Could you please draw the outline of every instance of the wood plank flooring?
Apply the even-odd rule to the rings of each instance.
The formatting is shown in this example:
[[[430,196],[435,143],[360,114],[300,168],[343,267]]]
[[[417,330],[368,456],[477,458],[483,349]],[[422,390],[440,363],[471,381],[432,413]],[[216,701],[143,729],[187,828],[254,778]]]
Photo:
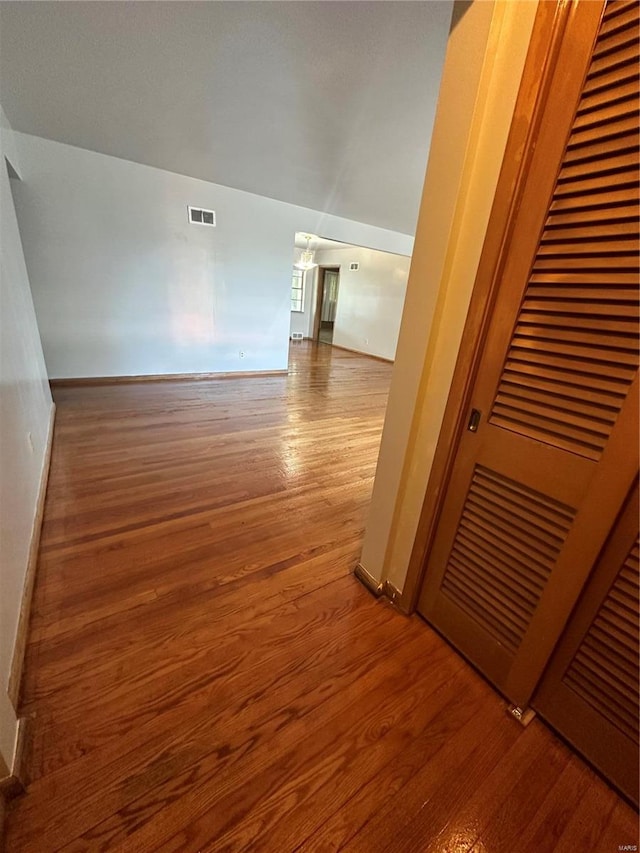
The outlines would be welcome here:
[[[418,617],[407,619],[368,593],[350,574],[358,558],[376,462],[392,366],[325,345],[292,344],[290,376],[195,382],[167,382],[56,389],[57,423],[29,643],[22,711],[32,718],[28,792],[10,809],[7,844],[8,853],[64,851],[162,851],[166,853],[322,851],[492,853],[563,851],[618,851],[618,845],[638,843],[636,814],[536,719],[526,730],[506,715],[504,702]]]

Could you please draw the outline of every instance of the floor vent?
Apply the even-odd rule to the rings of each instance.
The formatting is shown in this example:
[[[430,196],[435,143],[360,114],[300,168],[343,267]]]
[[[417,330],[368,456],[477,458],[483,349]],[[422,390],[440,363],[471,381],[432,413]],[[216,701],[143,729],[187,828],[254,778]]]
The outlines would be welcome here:
[[[304,337],[303,333],[295,332],[290,335],[291,340],[301,341]]]

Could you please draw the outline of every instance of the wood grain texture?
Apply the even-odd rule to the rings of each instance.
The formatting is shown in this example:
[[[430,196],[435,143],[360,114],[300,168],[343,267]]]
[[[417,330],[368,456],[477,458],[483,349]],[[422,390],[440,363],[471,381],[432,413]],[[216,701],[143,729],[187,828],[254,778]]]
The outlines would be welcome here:
[[[374,359],[385,363],[394,364],[394,359],[384,357],[366,353],[362,351],[332,343],[331,345],[336,348],[349,352],[368,356],[366,357]]]
[[[50,381],[52,388],[58,388],[150,382],[185,381],[205,381],[213,379],[234,379],[286,375],[287,370],[273,370],[269,371],[243,371],[195,373],[148,374],[95,377],[57,378]]]
[[[8,820],[7,853],[69,851],[174,851],[178,853],[225,851],[469,850],[486,836],[495,851],[509,851],[529,824],[529,850],[552,850],[587,799],[579,833],[627,840],[634,834],[634,813],[536,719],[526,730],[506,715],[504,702],[417,616],[407,620],[384,599],[375,600],[353,576],[373,481],[391,368],[377,361],[313,343],[292,345],[289,376],[232,381],[151,383],[57,389],[58,414],[29,641],[22,712],[34,716],[27,794],[13,803]],[[603,803],[606,814],[592,812],[591,802]],[[517,787],[526,776],[532,798]],[[465,848],[452,845],[464,829]]]

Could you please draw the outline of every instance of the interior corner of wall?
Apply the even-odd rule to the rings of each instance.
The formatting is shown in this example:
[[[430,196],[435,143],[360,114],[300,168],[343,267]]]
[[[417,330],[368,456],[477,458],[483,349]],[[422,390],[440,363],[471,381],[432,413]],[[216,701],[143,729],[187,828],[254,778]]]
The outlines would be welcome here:
[[[22,175],[19,155],[15,133],[0,103],[0,149],[1,155],[6,162],[10,177],[22,180]]]

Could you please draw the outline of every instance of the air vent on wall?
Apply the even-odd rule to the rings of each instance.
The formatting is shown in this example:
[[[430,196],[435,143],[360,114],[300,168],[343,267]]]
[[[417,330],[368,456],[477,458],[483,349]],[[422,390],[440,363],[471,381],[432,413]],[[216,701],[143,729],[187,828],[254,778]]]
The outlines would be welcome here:
[[[193,224],[200,224],[215,227],[216,223],[216,218],[215,211],[207,210],[190,206],[188,206],[188,212],[189,222]]]
[[[292,340],[303,340],[303,333],[296,332],[292,332],[290,336]]]
[[[359,270],[359,263],[357,262],[352,262],[351,264],[350,262],[349,269],[351,271],[355,271]]]

